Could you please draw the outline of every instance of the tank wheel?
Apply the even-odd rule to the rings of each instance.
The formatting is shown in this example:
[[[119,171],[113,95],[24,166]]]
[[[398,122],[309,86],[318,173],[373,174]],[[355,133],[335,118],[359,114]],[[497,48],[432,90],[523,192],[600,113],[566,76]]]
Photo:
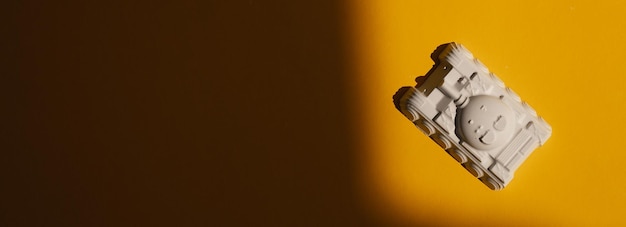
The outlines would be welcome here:
[[[462,164],[467,162],[468,160],[467,156],[465,154],[461,153],[461,151],[457,149],[450,149],[446,151],[458,162]]]
[[[484,172],[474,163],[469,162],[463,165],[473,176],[474,176],[478,178],[482,177],[484,174]]]
[[[442,135],[440,134],[435,134],[431,136],[431,139],[434,141],[441,147],[445,150],[451,148],[452,144],[451,142]]]
[[[429,136],[435,133],[436,129],[435,128],[432,124],[427,121],[423,119],[416,121],[415,125],[425,134]]]
[[[504,188],[504,186],[500,183],[493,179],[493,178],[487,176],[482,178],[481,177],[481,181],[487,186],[491,189],[494,190],[500,190]]]

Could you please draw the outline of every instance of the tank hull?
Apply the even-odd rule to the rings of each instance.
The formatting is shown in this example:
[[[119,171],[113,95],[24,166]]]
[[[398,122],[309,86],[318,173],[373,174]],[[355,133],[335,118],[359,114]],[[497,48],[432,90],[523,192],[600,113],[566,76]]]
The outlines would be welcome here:
[[[544,144],[551,135],[551,126],[543,119],[526,103],[500,80],[496,75],[492,73],[466,49],[461,44],[449,43],[438,47],[431,56],[435,63],[426,75],[415,80],[419,83],[412,87],[403,87],[394,96],[394,103],[400,112],[462,165],[472,174],[492,190],[504,189],[513,178],[515,172],[533,151]]]

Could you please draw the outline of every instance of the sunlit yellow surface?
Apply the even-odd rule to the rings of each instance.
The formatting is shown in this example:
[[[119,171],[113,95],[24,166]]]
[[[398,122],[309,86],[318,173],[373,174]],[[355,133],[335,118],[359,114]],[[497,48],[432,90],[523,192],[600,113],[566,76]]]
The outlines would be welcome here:
[[[354,63],[357,102],[360,149],[364,152],[362,178],[368,201],[383,218],[407,225],[451,225],[464,224],[495,226],[523,225],[542,226],[626,226],[626,140],[625,136],[626,50],[626,2],[622,1],[458,1],[353,1],[350,5]],[[503,191],[492,191],[475,179],[433,142],[417,129],[394,108],[391,97],[400,86],[414,85],[414,78],[427,72],[433,64],[428,55],[439,45],[451,41],[462,43],[553,126],[553,135],[544,146],[536,150],[518,170],[512,182]]]

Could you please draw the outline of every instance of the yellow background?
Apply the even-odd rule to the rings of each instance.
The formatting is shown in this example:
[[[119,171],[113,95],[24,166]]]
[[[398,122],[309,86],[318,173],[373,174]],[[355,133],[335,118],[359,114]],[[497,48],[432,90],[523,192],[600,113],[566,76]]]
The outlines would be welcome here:
[[[481,226],[537,225],[560,226],[614,226],[626,224],[623,215],[626,209],[624,134],[625,63],[626,53],[626,3],[619,1],[447,1],[378,1],[352,1],[350,6],[355,77],[352,81],[358,101],[355,107],[359,117],[354,123],[360,139],[360,148],[366,152],[362,168],[362,180],[367,190],[366,196],[377,212],[402,224],[423,224],[436,225],[477,224]],[[394,108],[391,97],[399,87],[415,85],[414,78],[426,73],[433,63],[429,56],[438,45],[452,41],[463,44],[492,71],[534,108],[553,128],[553,135],[544,146],[536,150],[518,170],[512,182],[503,191],[492,191],[475,179],[433,142],[419,131]]]

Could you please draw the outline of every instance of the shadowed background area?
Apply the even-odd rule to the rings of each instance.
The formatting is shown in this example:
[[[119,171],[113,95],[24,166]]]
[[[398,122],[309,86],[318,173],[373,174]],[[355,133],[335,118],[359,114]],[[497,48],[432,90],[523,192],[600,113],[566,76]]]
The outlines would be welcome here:
[[[359,226],[374,222],[360,202],[357,175],[357,154],[349,126],[348,94],[345,77],[349,72],[346,57],[343,5],[334,1],[313,1],[309,3],[289,1],[174,1],[168,4],[149,1],[68,1],[50,2],[22,1],[7,6],[8,44],[5,49],[10,57],[2,79],[3,125],[1,169],[2,174],[0,226],[260,226]]]

